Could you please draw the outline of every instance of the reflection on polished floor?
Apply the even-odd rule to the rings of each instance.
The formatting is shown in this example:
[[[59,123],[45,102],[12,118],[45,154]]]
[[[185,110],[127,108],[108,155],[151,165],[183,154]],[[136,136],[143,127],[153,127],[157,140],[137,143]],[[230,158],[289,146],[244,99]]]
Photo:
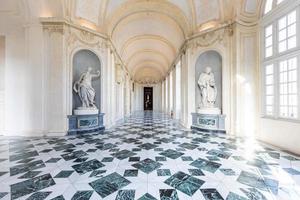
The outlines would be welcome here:
[[[96,133],[77,136],[72,136],[49,138],[0,138],[0,199],[112,199],[127,200],[134,199],[145,200],[164,199],[199,200],[204,199],[245,200],[249,199],[254,200],[274,199],[295,200],[300,200],[300,158],[278,150],[263,145],[255,141],[248,141],[223,135],[209,134],[193,131],[185,131],[178,127],[174,121],[162,114],[149,112],[141,112],[135,114],[113,129],[107,131],[103,134]]]

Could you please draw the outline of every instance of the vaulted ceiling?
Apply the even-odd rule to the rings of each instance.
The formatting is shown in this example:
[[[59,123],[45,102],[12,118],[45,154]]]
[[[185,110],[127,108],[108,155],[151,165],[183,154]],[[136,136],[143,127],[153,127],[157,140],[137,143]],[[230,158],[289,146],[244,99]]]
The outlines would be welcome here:
[[[170,68],[181,46],[186,39],[191,36],[212,27],[216,27],[229,22],[238,18],[245,21],[252,17],[254,18],[260,15],[260,9],[264,0],[38,0],[0,0],[1,4],[0,13],[4,6],[8,7],[13,7],[15,2],[22,2],[23,6],[27,7],[29,11],[28,18],[36,16],[41,17],[62,17],[75,23],[105,34],[110,38],[132,77],[137,81],[148,80],[156,82],[163,79]]]
[[[225,14],[223,8],[224,0],[150,0],[89,0],[77,0],[75,7],[75,15],[73,15],[73,19],[89,25],[94,24],[99,31],[107,33],[111,39],[125,64],[135,81],[142,82],[146,81],[155,82],[164,78],[177,55],[179,50],[185,39],[200,29],[203,24],[214,21],[223,22],[233,17],[233,7],[230,7],[231,11]]]

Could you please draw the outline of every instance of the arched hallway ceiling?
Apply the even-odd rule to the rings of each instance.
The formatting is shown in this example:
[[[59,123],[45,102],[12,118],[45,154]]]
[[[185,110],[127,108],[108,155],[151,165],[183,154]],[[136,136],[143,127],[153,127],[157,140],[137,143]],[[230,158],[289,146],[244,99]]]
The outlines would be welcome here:
[[[167,74],[178,53],[179,49],[187,38],[204,30],[208,24],[212,24],[216,27],[236,20],[242,22],[254,21],[259,19],[264,0],[42,0],[38,1],[32,0],[1,0],[4,2],[13,2],[9,4],[2,4],[8,7],[16,7],[14,2],[18,2],[19,9],[21,3],[26,9],[26,19],[30,19],[36,17],[49,17],[62,18],[69,20],[73,23],[95,30],[107,35],[113,43],[117,51],[130,73],[132,78],[139,82],[144,76],[153,82],[163,79]]]

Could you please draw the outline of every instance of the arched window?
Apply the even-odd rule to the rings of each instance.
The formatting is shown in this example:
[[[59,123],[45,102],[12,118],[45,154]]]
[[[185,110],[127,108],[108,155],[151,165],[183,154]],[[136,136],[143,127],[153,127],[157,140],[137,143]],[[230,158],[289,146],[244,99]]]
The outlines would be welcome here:
[[[268,15],[264,15],[261,22],[262,26],[262,61],[263,95],[263,115],[269,117],[280,119],[287,119],[300,120],[300,108],[299,104],[300,96],[300,45],[300,28],[299,24],[300,20],[300,1],[290,0],[266,0],[265,5],[265,13]]]
[[[278,5],[285,1],[286,0],[276,0],[278,1],[274,0],[266,0],[265,5],[264,14],[265,14],[269,13],[272,9],[277,7],[277,5]]]

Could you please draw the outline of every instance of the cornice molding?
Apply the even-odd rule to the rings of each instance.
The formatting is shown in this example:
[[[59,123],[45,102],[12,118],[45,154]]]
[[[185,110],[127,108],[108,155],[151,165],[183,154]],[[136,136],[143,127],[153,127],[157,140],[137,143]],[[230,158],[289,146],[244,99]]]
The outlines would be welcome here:
[[[89,46],[96,47],[100,49],[104,49],[106,48],[111,50],[115,56],[116,58],[116,63],[120,63],[123,69],[128,74],[128,70],[119,54],[116,49],[114,43],[110,40],[108,36],[92,30],[82,26],[80,26],[69,21],[63,19],[51,18],[40,18],[40,22],[42,25],[44,30],[49,31],[50,34],[54,32],[58,32],[62,34],[64,34],[67,30],[71,28],[75,29],[80,32],[78,33],[80,34],[76,34],[69,31],[70,35],[67,41],[68,45],[73,42],[77,40],[78,40],[85,44]],[[98,41],[100,37],[101,41]]]

